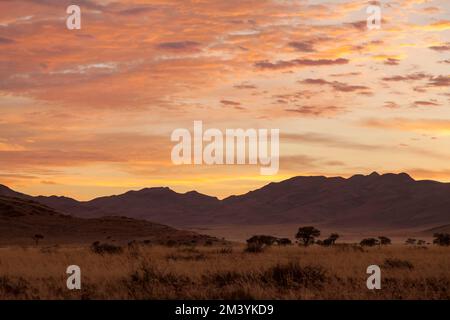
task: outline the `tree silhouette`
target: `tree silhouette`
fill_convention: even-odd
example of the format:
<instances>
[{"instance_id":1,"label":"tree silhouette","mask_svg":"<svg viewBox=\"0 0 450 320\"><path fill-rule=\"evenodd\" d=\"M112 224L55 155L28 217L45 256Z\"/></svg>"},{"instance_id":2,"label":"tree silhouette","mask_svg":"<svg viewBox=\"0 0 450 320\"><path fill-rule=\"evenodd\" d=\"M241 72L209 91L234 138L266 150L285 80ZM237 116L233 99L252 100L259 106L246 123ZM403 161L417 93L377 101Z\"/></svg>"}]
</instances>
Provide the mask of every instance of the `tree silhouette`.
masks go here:
<instances>
[{"instance_id":1,"label":"tree silhouette","mask_svg":"<svg viewBox=\"0 0 450 320\"><path fill-rule=\"evenodd\" d=\"M379 240L378 240L374 238L367 238L363 239L360 243L361 246L366 246L371 247L377 245L381 244L380 243Z\"/></svg>"},{"instance_id":2,"label":"tree silhouette","mask_svg":"<svg viewBox=\"0 0 450 320\"><path fill-rule=\"evenodd\" d=\"M277 242L278 238L268 235L255 235L248 239L247 240L247 247L245 251L254 253L261 252L267 247L272 245L276 242Z\"/></svg>"},{"instance_id":3,"label":"tree silhouette","mask_svg":"<svg viewBox=\"0 0 450 320\"><path fill-rule=\"evenodd\" d=\"M248 244L252 244L257 243L263 245L269 246L274 244L278 239L275 237L268 235L255 235L248 239L247 242Z\"/></svg>"},{"instance_id":4,"label":"tree silhouette","mask_svg":"<svg viewBox=\"0 0 450 320\"><path fill-rule=\"evenodd\" d=\"M278 238L276 241L278 245L282 246L291 245L292 245L292 241L288 238Z\"/></svg>"},{"instance_id":5,"label":"tree silhouette","mask_svg":"<svg viewBox=\"0 0 450 320\"><path fill-rule=\"evenodd\" d=\"M433 244L434 243L441 246L449 246L450 244L450 234L446 233L436 233L432 236L436 239L433 240Z\"/></svg>"},{"instance_id":6,"label":"tree silhouette","mask_svg":"<svg viewBox=\"0 0 450 320\"><path fill-rule=\"evenodd\" d=\"M319 241L317 241L317 245L318 244L326 246L330 246L334 245L336 241L339 237L340 236L336 233L332 233L328 238L324 240L319 243Z\"/></svg>"},{"instance_id":7,"label":"tree silhouette","mask_svg":"<svg viewBox=\"0 0 450 320\"><path fill-rule=\"evenodd\" d=\"M392 244L392 242L390 238L383 236L379 236L378 239L379 239L380 245L388 245Z\"/></svg>"},{"instance_id":8,"label":"tree silhouette","mask_svg":"<svg viewBox=\"0 0 450 320\"><path fill-rule=\"evenodd\" d=\"M426 241L421 239L420 239L418 240L417 241L417 245L422 246L426 244Z\"/></svg>"},{"instance_id":9,"label":"tree silhouette","mask_svg":"<svg viewBox=\"0 0 450 320\"><path fill-rule=\"evenodd\" d=\"M405 242L405 244L410 245L415 245L417 240L413 238L408 238Z\"/></svg>"},{"instance_id":10,"label":"tree silhouette","mask_svg":"<svg viewBox=\"0 0 450 320\"><path fill-rule=\"evenodd\" d=\"M44 236L40 234L35 234L33 237L34 241L35 239L36 246L37 246L40 240L44 239Z\"/></svg>"},{"instance_id":11,"label":"tree silhouette","mask_svg":"<svg viewBox=\"0 0 450 320\"><path fill-rule=\"evenodd\" d=\"M295 237L300 241L302 242L304 246L307 246L314 243L314 238L320 236L320 230L319 230L312 226L306 226L304 227L300 227Z\"/></svg>"}]
</instances>

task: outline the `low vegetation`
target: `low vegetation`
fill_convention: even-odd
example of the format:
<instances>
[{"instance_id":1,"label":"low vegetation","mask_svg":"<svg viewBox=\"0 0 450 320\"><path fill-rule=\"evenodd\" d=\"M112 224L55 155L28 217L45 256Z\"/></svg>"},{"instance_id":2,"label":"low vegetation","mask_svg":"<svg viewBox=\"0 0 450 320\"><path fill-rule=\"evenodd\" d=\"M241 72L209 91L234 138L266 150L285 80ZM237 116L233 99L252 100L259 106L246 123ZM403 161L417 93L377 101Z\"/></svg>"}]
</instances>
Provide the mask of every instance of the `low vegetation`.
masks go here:
<instances>
[{"instance_id":1,"label":"low vegetation","mask_svg":"<svg viewBox=\"0 0 450 320\"><path fill-rule=\"evenodd\" d=\"M393 258L386 258L384 262L383 267L388 268L408 269L412 269L414 268L413 264L409 261L408 260L404 260Z\"/></svg>"},{"instance_id":2,"label":"low vegetation","mask_svg":"<svg viewBox=\"0 0 450 320\"><path fill-rule=\"evenodd\" d=\"M450 234L446 233L435 233L434 236L435 240L434 238L433 244L434 243L441 246L450 246Z\"/></svg>"},{"instance_id":3,"label":"low vegetation","mask_svg":"<svg viewBox=\"0 0 450 320\"><path fill-rule=\"evenodd\" d=\"M290 239L286 238L278 238L273 236L267 235L256 235L254 236L253 236L247 240L247 246L245 250L245 252L254 253L258 253L263 251L264 249L273 245L283 246L292 245L292 241Z\"/></svg>"},{"instance_id":4,"label":"low vegetation","mask_svg":"<svg viewBox=\"0 0 450 320\"><path fill-rule=\"evenodd\" d=\"M112 247L98 243L90 247L55 247L49 250L33 246L25 248L16 247L0 248L0 299L450 299L450 247L430 244L427 250L419 250L403 245L380 246L363 248L356 244L336 244L330 247L316 245L308 246L282 246L274 244L256 255L245 252L243 245L225 246L165 246L137 243L122 247ZM374 263L382 268L382 290L368 290L366 286L366 268ZM80 266L82 275L82 289L71 291L66 288L66 267L74 264Z\"/></svg>"},{"instance_id":5,"label":"low vegetation","mask_svg":"<svg viewBox=\"0 0 450 320\"><path fill-rule=\"evenodd\" d=\"M118 254L122 253L123 250L122 247L110 244L104 243L103 244L97 241L90 246L91 251L97 254Z\"/></svg>"},{"instance_id":6,"label":"low vegetation","mask_svg":"<svg viewBox=\"0 0 450 320\"><path fill-rule=\"evenodd\" d=\"M0 299L318 299L450 299L450 235L443 233L435 233L433 244L411 238L406 241L407 246L392 244L392 240L384 236L362 239L359 244L336 243L340 236L334 233L323 239L317 239L321 232L313 226L300 227L296 235L298 245L294 245L290 239L258 234L248 239L246 245L226 243L182 243L169 241L164 245L150 241L132 241L123 246L96 241L89 246L37 246L44 236L35 235L36 246L20 247L10 247L0 248ZM79 265L82 273L82 289L71 291L66 288L65 270L70 265ZM382 271L382 290L367 290L367 267L374 264L379 265ZM428 250L416 250L423 247Z\"/></svg>"}]
</instances>

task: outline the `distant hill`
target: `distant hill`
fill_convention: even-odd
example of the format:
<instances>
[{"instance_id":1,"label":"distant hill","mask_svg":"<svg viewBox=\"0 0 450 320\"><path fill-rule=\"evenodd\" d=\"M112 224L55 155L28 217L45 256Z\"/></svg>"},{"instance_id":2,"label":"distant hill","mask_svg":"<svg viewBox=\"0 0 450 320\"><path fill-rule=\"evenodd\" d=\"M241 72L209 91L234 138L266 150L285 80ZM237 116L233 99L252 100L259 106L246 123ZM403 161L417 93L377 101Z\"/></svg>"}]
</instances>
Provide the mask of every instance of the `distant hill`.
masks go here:
<instances>
[{"instance_id":1,"label":"distant hill","mask_svg":"<svg viewBox=\"0 0 450 320\"><path fill-rule=\"evenodd\" d=\"M435 233L450 233L450 224L446 225L436 227L423 231L423 233L433 235Z\"/></svg>"},{"instance_id":2,"label":"distant hill","mask_svg":"<svg viewBox=\"0 0 450 320\"><path fill-rule=\"evenodd\" d=\"M137 191L130 191L121 195L98 198L87 202L80 202L66 197L34 197L35 200L68 214L84 217L98 217L106 215L116 215L132 217L182 227L201 225L243 224L248 225L293 224L314 224L332 227L359 229L372 229L429 228L450 223L450 184L433 181L415 181L407 173L381 175L375 172L369 175L355 175L347 179L340 177L308 176L299 176L277 183L272 183L243 195L232 196L222 200L193 191L184 194L175 192L168 188L150 188Z\"/></svg>"},{"instance_id":3,"label":"distant hill","mask_svg":"<svg viewBox=\"0 0 450 320\"><path fill-rule=\"evenodd\" d=\"M259 223L264 224L268 222L288 223L293 222L325 224L329 226L351 228L371 228L392 229L439 225L450 222L450 184L433 181L416 181L406 174L383 174L373 173L367 176L357 175L347 179L339 177L326 178L321 176L309 177L296 177L277 183L272 183L264 187L241 196L234 196L223 200L223 207L215 219L222 220L230 217L243 223Z\"/></svg>"},{"instance_id":4,"label":"distant hill","mask_svg":"<svg viewBox=\"0 0 450 320\"><path fill-rule=\"evenodd\" d=\"M183 226L201 223L208 223L210 222L208 213L218 209L222 203L216 198L204 195L194 191L188 192L183 194L177 193L168 188L147 188L137 191L130 191L120 195L102 197L86 202L80 202L70 198L53 196L49 197L40 196L33 198L37 201L57 209L62 212L76 216L85 217L95 217L119 215L120 216L126 216L138 219L145 219L175 226Z\"/></svg>"},{"instance_id":5,"label":"distant hill","mask_svg":"<svg viewBox=\"0 0 450 320\"><path fill-rule=\"evenodd\" d=\"M4 185L0 184L0 196L13 197L20 198L24 198L31 199L34 197L21 193L17 192Z\"/></svg>"},{"instance_id":6,"label":"distant hill","mask_svg":"<svg viewBox=\"0 0 450 320\"><path fill-rule=\"evenodd\" d=\"M56 209L61 212L75 216L87 218L107 216L125 216L140 219L155 221L176 226L183 226L210 222L208 219L209 215L204 213L213 211L219 208L221 203L217 198L201 194L195 191L188 192L183 194L177 193L167 187L147 188L137 191L130 191L120 195L116 195L97 198L93 200L85 202L62 196L40 196L34 197L16 192L5 186L0 185L0 195L11 196L26 199L31 199Z\"/></svg>"},{"instance_id":7,"label":"distant hill","mask_svg":"<svg viewBox=\"0 0 450 320\"><path fill-rule=\"evenodd\" d=\"M43 244L71 244L92 243L93 241L123 243L135 240L146 240L156 244L165 244L169 241L177 243L205 243L206 241L217 242L215 238L194 233L194 232L178 230L165 225L123 217L107 217L88 219L74 217L62 214L51 208L32 200L0 196L0 245L22 244L26 245L33 244L33 237L36 233L44 236Z\"/></svg>"}]
</instances>

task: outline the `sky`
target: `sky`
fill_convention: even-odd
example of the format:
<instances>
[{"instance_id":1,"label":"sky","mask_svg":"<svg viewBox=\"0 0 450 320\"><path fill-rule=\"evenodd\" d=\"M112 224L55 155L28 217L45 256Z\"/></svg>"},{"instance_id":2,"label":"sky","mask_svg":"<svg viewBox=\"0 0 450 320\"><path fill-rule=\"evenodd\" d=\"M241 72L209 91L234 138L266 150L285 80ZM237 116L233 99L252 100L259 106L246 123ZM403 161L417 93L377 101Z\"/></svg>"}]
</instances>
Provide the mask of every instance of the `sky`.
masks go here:
<instances>
[{"instance_id":1,"label":"sky","mask_svg":"<svg viewBox=\"0 0 450 320\"><path fill-rule=\"evenodd\" d=\"M335 1L239 0L156 0L144 1L70 0L1 0L0 6L0 183L22 192L34 195L63 195L83 200L149 187L167 186L178 192L193 190L222 198L234 194L240 194L272 182L299 175L349 176L359 173L407 172L416 179L429 179L450 182L450 4L448 0ZM194 120L202 120L204 128L255 128L280 129L280 168L276 175L262 176L258 165L173 165L170 156L174 143L170 141L171 132L178 128L192 129ZM81 30L68 30L66 7L76 3L81 9ZM380 29L367 29L368 5L380 5L382 16Z\"/></svg>"}]
</instances>

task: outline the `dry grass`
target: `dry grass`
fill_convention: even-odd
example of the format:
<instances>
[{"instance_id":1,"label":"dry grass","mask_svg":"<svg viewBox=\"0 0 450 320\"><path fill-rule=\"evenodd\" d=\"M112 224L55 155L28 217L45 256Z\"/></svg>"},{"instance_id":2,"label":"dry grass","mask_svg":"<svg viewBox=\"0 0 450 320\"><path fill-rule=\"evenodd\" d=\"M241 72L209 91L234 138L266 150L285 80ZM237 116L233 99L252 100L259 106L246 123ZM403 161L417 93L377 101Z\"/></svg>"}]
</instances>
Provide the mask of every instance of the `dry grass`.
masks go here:
<instances>
[{"instance_id":1,"label":"dry grass","mask_svg":"<svg viewBox=\"0 0 450 320\"><path fill-rule=\"evenodd\" d=\"M135 245L114 254L98 254L86 247L22 248L16 247L0 248L0 299L450 299L450 248L431 246L425 249L398 245L389 247L364 249L348 246L326 248L314 246L309 248L295 246L270 248L261 253L245 253L243 245L231 248L211 247L181 247L141 246ZM69 291L66 287L66 267L74 264L80 266L82 271L82 291ZM382 290L368 290L366 286L366 267L377 263L382 269Z\"/></svg>"}]
</instances>

